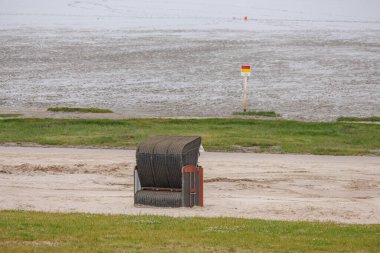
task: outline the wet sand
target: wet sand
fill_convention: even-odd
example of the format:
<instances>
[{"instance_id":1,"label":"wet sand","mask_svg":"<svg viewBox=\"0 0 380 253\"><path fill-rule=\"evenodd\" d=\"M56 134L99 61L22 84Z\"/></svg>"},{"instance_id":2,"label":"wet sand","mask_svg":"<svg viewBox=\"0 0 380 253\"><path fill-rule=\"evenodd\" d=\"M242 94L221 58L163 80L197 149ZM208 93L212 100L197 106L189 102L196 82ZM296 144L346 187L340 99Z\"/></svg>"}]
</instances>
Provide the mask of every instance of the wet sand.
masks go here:
<instances>
[{"instance_id":1,"label":"wet sand","mask_svg":"<svg viewBox=\"0 0 380 253\"><path fill-rule=\"evenodd\" d=\"M323 29L247 31L220 29L210 30L157 30L85 29L21 27L0 29L0 61L5 64L0 64L0 109L2 113L19 112L27 115L40 113L42 117L47 108L56 106L109 108L125 117L228 117L235 111L242 111L242 79L240 75L240 64L252 64L252 76L249 82L248 109L279 112L286 119L325 121L335 120L339 116L366 116L377 115L380 109L380 29L339 30Z\"/></svg>"}]
</instances>

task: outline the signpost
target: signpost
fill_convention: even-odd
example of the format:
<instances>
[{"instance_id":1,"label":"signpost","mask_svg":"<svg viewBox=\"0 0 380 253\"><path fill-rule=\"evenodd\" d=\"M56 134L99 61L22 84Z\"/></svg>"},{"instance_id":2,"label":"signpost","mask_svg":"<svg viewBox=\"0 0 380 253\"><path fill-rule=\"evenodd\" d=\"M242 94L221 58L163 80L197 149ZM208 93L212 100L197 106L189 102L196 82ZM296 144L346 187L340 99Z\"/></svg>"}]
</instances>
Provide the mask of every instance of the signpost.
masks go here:
<instances>
[{"instance_id":1,"label":"signpost","mask_svg":"<svg viewBox=\"0 0 380 253\"><path fill-rule=\"evenodd\" d=\"M241 68L241 76L245 77L244 78L243 83L243 90L244 94L243 95L243 104L244 112L246 112L247 96L247 92L248 78L250 77L251 71L251 66L249 65L242 65Z\"/></svg>"}]
</instances>

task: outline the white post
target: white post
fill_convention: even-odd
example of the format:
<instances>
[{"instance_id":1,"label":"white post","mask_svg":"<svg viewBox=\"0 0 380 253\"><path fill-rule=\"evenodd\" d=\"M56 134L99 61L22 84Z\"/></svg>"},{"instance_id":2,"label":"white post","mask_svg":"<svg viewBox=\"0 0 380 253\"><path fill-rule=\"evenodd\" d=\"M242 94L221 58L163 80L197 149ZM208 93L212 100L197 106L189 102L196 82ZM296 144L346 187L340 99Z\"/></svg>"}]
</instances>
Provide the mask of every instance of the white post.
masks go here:
<instances>
[{"instance_id":1,"label":"white post","mask_svg":"<svg viewBox=\"0 0 380 253\"><path fill-rule=\"evenodd\" d=\"M243 109L245 113L247 110L247 91L248 81L251 71L251 66L249 65L242 65L241 70L241 74L244 78L243 83Z\"/></svg>"},{"instance_id":2,"label":"white post","mask_svg":"<svg viewBox=\"0 0 380 253\"><path fill-rule=\"evenodd\" d=\"M244 89L243 87L244 91L242 92L244 92L243 97L243 108L245 113L247 110L247 90L248 80L248 76L245 76L244 79L244 84L243 82Z\"/></svg>"}]
</instances>

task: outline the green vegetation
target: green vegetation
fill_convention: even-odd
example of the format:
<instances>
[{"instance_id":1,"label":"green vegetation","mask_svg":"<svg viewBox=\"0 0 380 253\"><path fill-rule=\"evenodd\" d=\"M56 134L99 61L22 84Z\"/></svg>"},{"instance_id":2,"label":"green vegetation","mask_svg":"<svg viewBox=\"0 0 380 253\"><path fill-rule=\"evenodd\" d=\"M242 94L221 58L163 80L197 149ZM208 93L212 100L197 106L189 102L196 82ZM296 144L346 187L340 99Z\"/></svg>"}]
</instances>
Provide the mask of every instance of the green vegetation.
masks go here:
<instances>
[{"instance_id":1,"label":"green vegetation","mask_svg":"<svg viewBox=\"0 0 380 253\"><path fill-rule=\"evenodd\" d=\"M23 114L0 114L0 118L8 118L21 116Z\"/></svg>"},{"instance_id":2,"label":"green vegetation","mask_svg":"<svg viewBox=\"0 0 380 253\"><path fill-rule=\"evenodd\" d=\"M73 112L90 113L112 113L114 112L108 109L90 108L77 108L59 107L54 107L52 108L48 108L48 111L59 112Z\"/></svg>"},{"instance_id":3,"label":"green vegetation","mask_svg":"<svg viewBox=\"0 0 380 253\"><path fill-rule=\"evenodd\" d=\"M380 117L376 116L372 116L370 117L341 117L337 118L337 121L354 121L371 122L380 122Z\"/></svg>"},{"instance_id":4,"label":"green vegetation","mask_svg":"<svg viewBox=\"0 0 380 253\"><path fill-rule=\"evenodd\" d=\"M176 218L161 216L96 215L72 213L66 214L14 211L0 211L0 252L7 252L294 252L378 252L380 245L380 225L346 225L327 223L269 221L249 219L227 218Z\"/></svg>"},{"instance_id":5,"label":"green vegetation","mask_svg":"<svg viewBox=\"0 0 380 253\"><path fill-rule=\"evenodd\" d=\"M278 117L282 115L275 113L277 112L271 111L248 111L246 112L234 112L233 115L251 116L257 116L274 117Z\"/></svg>"},{"instance_id":6,"label":"green vegetation","mask_svg":"<svg viewBox=\"0 0 380 253\"><path fill-rule=\"evenodd\" d=\"M143 140L156 135L200 135L206 151L221 151L252 150L256 152L289 153L302 153L330 155L356 155L373 153L379 155L375 151L380 148L380 124L364 124L329 122L303 122L279 120L231 119L134 119L120 120L98 119L30 119L20 118L18 119L5 119L0 121L0 143L35 143L43 145L114 147L134 147Z\"/></svg>"}]
</instances>

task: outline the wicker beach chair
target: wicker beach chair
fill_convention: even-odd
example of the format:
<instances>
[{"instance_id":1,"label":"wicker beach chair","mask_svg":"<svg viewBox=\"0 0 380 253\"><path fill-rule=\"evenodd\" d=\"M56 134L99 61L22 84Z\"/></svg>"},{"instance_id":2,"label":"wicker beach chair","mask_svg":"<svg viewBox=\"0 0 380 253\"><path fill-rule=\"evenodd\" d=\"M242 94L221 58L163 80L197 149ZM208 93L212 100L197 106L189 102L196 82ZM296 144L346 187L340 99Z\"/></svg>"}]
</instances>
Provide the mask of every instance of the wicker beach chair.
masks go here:
<instances>
[{"instance_id":1,"label":"wicker beach chair","mask_svg":"<svg viewBox=\"0 0 380 253\"><path fill-rule=\"evenodd\" d=\"M136 165L134 173L135 180L134 195L134 201L135 205L143 205L163 207L182 207L203 206L203 168L198 165L199 150L201 143L201 138L196 136L195 137L183 136L158 136L139 144L136 153Z\"/></svg>"}]
</instances>

